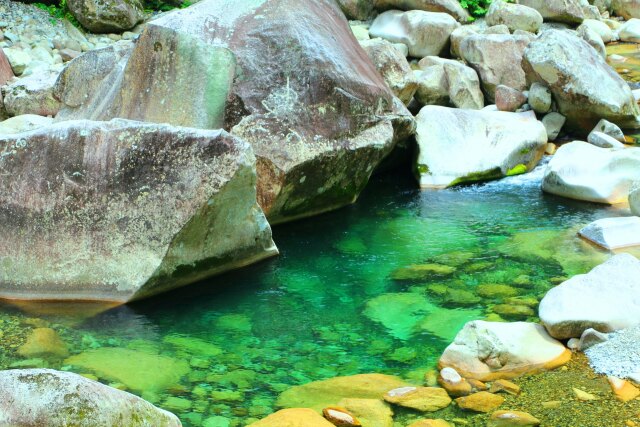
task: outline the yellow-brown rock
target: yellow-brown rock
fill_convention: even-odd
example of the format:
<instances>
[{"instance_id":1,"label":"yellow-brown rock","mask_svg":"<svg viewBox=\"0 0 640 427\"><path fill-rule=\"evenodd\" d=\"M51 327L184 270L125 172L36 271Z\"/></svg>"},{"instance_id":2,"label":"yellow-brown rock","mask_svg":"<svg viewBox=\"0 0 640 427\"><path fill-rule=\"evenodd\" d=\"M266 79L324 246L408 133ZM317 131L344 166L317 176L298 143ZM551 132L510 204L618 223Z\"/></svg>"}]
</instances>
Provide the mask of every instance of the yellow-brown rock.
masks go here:
<instances>
[{"instance_id":1,"label":"yellow-brown rock","mask_svg":"<svg viewBox=\"0 0 640 427\"><path fill-rule=\"evenodd\" d=\"M364 427L393 427L393 413L389 404L380 399L369 399L347 398L339 401L338 405L345 408L359 420Z\"/></svg>"},{"instance_id":2,"label":"yellow-brown rock","mask_svg":"<svg viewBox=\"0 0 640 427\"><path fill-rule=\"evenodd\" d=\"M476 393L463 397L455 399L456 402L461 409L478 412L488 413L498 408L504 401L504 397L484 391Z\"/></svg>"},{"instance_id":3,"label":"yellow-brown rock","mask_svg":"<svg viewBox=\"0 0 640 427\"><path fill-rule=\"evenodd\" d=\"M627 402L634 399L640 395L640 390L635 386L628 381L615 377L609 376L608 380L613 392L618 400L623 402Z\"/></svg>"},{"instance_id":4,"label":"yellow-brown rock","mask_svg":"<svg viewBox=\"0 0 640 427\"><path fill-rule=\"evenodd\" d=\"M493 382L489 391L492 393L496 393L502 391L503 391L512 395L518 395L521 390L519 385L507 380L501 379Z\"/></svg>"},{"instance_id":5,"label":"yellow-brown rock","mask_svg":"<svg viewBox=\"0 0 640 427\"><path fill-rule=\"evenodd\" d=\"M293 387L283 392L277 400L277 406L287 408L297 408L304 407L314 409L319 412L324 408L335 404L342 399L348 398L369 399L382 399L384 394L388 391L399 388L411 385L397 377L380 374L362 374L350 376L338 377Z\"/></svg>"},{"instance_id":6,"label":"yellow-brown rock","mask_svg":"<svg viewBox=\"0 0 640 427\"><path fill-rule=\"evenodd\" d=\"M445 389L433 387L402 387L390 391L384 395L384 399L388 402L396 405L414 409L424 412L432 412L446 407L451 403L451 399Z\"/></svg>"},{"instance_id":7,"label":"yellow-brown rock","mask_svg":"<svg viewBox=\"0 0 640 427\"><path fill-rule=\"evenodd\" d=\"M447 391L448 394L453 397L458 397L465 396L471 394L472 390L472 386L466 379L462 378L459 382L455 383L450 382L445 380L440 376L438 378L438 384Z\"/></svg>"},{"instance_id":8,"label":"yellow-brown rock","mask_svg":"<svg viewBox=\"0 0 640 427\"><path fill-rule=\"evenodd\" d=\"M598 398L592 394L589 393L577 388L572 389L577 399L581 401L588 401L597 400Z\"/></svg>"},{"instance_id":9,"label":"yellow-brown rock","mask_svg":"<svg viewBox=\"0 0 640 427\"><path fill-rule=\"evenodd\" d=\"M362 425L360 421L352 414L346 409L342 407L336 406L324 408L322 412L324 417L329 421L336 427L361 427Z\"/></svg>"},{"instance_id":10,"label":"yellow-brown rock","mask_svg":"<svg viewBox=\"0 0 640 427\"><path fill-rule=\"evenodd\" d=\"M420 420L413 423L408 426L409 427L451 427L452 425L446 421L441 419L423 419L425 420Z\"/></svg>"},{"instance_id":11,"label":"yellow-brown rock","mask_svg":"<svg viewBox=\"0 0 640 427\"><path fill-rule=\"evenodd\" d=\"M335 427L333 424L325 419L312 409L304 408L294 408L290 409L283 409L261 420L251 424L246 427Z\"/></svg>"},{"instance_id":12,"label":"yellow-brown rock","mask_svg":"<svg viewBox=\"0 0 640 427\"><path fill-rule=\"evenodd\" d=\"M475 379L470 378L466 380L471 385L474 392L479 391L487 391L489 387L483 382Z\"/></svg>"},{"instance_id":13,"label":"yellow-brown rock","mask_svg":"<svg viewBox=\"0 0 640 427\"><path fill-rule=\"evenodd\" d=\"M23 357L27 358L38 357L51 357L64 358L68 356L69 354L67 346L58 335L56 331L50 328L35 328L28 337L26 342L18 348L18 354Z\"/></svg>"},{"instance_id":14,"label":"yellow-brown rock","mask_svg":"<svg viewBox=\"0 0 640 427\"><path fill-rule=\"evenodd\" d=\"M540 425L540 420L525 412L517 411L511 411L503 410L501 411L497 411L492 414L487 425L489 427L534 427Z\"/></svg>"}]
</instances>

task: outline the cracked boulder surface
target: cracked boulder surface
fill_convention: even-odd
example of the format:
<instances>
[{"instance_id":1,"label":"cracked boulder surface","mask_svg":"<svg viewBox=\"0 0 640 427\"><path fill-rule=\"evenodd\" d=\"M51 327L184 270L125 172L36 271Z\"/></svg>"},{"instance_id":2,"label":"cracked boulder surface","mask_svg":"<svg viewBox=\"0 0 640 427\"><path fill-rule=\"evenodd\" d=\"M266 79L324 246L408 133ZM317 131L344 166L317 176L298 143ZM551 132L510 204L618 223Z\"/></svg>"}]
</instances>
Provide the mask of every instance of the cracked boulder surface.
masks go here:
<instances>
[{"instance_id":1,"label":"cracked boulder surface","mask_svg":"<svg viewBox=\"0 0 640 427\"><path fill-rule=\"evenodd\" d=\"M276 254L270 227L256 201L255 157L249 144L221 130L205 130L115 119L109 122L77 121L63 122L29 132L0 136L0 168L4 175L0 189L0 297L9 299L92 300L123 302L144 297L198 281L215 274L241 267Z\"/></svg>"},{"instance_id":2,"label":"cracked boulder surface","mask_svg":"<svg viewBox=\"0 0 640 427\"><path fill-rule=\"evenodd\" d=\"M258 201L271 223L278 223L335 209L353 202L365 185L374 169L393 148L395 142L413 133L414 122L408 111L390 90L354 37L343 14L334 1L248 0L225 4L212 0L205 0L188 8L171 12L148 24L116 79L112 77L81 105L64 107L61 117L106 120L116 117L208 129L223 128L251 144L257 157L258 183Z\"/></svg>"}]
</instances>

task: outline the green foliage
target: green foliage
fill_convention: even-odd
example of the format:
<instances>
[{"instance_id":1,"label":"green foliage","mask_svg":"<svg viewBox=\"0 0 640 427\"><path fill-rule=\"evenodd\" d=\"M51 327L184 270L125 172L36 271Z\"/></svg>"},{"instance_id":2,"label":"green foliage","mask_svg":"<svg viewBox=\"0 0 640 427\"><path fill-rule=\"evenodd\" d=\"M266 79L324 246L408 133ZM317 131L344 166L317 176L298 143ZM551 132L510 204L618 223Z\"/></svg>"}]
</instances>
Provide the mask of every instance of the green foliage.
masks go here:
<instances>
[{"instance_id":1,"label":"green foliage","mask_svg":"<svg viewBox=\"0 0 640 427\"><path fill-rule=\"evenodd\" d=\"M180 0L176 1L166 0L144 0L144 7L145 11L150 13L156 11L164 12L165 11L169 11L178 8L182 9L189 6L193 3L188 0Z\"/></svg>"},{"instance_id":2,"label":"green foliage","mask_svg":"<svg viewBox=\"0 0 640 427\"><path fill-rule=\"evenodd\" d=\"M492 0L458 0L463 8L467 9L474 19L478 17L482 17L486 14L488 10ZM513 2L513 0L507 0L508 3Z\"/></svg>"},{"instance_id":3,"label":"green foliage","mask_svg":"<svg viewBox=\"0 0 640 427\"><path fill-rule=\"evenodd\" d=\"M78 27L82 26L70 12L67 5L66 0L60 0L58 4L52 4L48 5L43 3L34 3L34 6L46 11L51 15L52 19L52 23L55 22L55 19L61 20L62 19L66 19L71 22L74 26Z\"/></svg>"}]
</instances>

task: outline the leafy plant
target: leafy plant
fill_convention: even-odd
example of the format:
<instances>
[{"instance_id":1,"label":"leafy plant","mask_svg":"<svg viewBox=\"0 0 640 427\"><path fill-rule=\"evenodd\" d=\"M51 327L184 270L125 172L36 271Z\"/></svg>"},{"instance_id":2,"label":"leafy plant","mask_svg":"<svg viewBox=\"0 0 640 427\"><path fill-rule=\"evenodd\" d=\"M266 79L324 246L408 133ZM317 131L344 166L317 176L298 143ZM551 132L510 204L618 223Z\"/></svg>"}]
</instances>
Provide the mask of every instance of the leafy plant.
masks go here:
<instances>
[{"instance_id":1,"label":"leafy plant","mask_svg":"<svg viewBox=\"0 0 640 427\"><path fill-rule=\"evenodd\" d=\"M471 15L475 18L484 16L487 12L491 4L491 0L459 0L462 7L468 10ZM513 2L513 0L507 0L507 2ZM499 0L497 1L503 1Z\"/></svg>"},{"instance_id":2,"label":"leafy plant","mask_svg":"<svg viewBox=\"0 0 640 427\"><path fill-rule=\"evenodd\" d=\"M144 0L144 8L146 12L162 11L160 12L169 11L178 8L182 9L192 5L192 2L188 0L181 1L163 0Z\"/></svg>"},{"instance_id":3,"label":"leafy plant","mask_svg":"<svg viewBox=\"0 0 640 427\"><path fill-rule=\"evenodd\" d=\"M66 0L60 0L58 4L52 4L48 5L43 3L34 3L34 7L35 6L39 8L48 12L52 18L59 19L66 19L70 21L74 26L78 27L82 26L70 12L67 5Z\"/></svg>"}]
</instances>

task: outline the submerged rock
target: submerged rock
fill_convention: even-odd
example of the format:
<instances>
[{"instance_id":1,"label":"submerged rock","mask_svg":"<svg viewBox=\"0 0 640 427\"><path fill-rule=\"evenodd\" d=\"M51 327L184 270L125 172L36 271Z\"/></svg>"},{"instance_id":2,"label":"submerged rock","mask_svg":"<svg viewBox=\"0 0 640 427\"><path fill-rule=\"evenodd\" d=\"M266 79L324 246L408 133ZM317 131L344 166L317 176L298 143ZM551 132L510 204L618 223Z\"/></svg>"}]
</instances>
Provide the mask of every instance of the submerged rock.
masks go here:
<instances>
[{"instance_id":1,"label":"submerged rock","mask_svg":"<svg viewBox=\"0 0 640 427\"><path fill-rule=\"evenodd\" d=\"M363 426L372 427L393 427L393 413L389 405L381 399L370 399L346 398L339 401L338 405L345 408L360 420Z\"/></svg>"},{"instance_id":2,"label":"submerged rock","mask_svg":"<svg viewBox=\"0 0 640 427\"><path fill-rule=\"evenodd\" d=\"M66 358L69 354L67 346L54 329L48 328L37 328L32 330L25 343L17 349L19 355L26 358L44 357Z\"/></svg>"},{"instance_id":3,"label":"submerged rock","mask_svg":"<svg viewBox=\"0 0 640 427\"><path fill-rule=\"evenodd\" d=\"M396 405L417 410L423 412L433 412L447 407L451 403L451 399L445 389L436 387L402 387L391 390L384 395L384 399L388 402Z\"/></svg>"},{"instance_id":4,"label":"submerged rock","mask_svg":"<svg viewBox=\"0 0 640 427\"><path fill-rule=\"evenodd\" d=\"M305 408L294 408L290 409L283 409L259 421L248 425L247 427L334 427L336 426L324 418L315 411Z\"/></svg>"},{"instance_id":5,"label":"submerged rock","mask_svg":"<svg viewBox=\"0 0 640 427\"><path fill-rule=\"evenodd\" d=\"M410 385L397 377L379 374L361 374L351 376L337 377L326 380L313 382L299 386L292 387L284 392L278 397L277 406L288 408L302 407L309 408L319 411L328 406L334 405L343 399L372 399L381 400L387 391Z\"/></svg>"},{"instance_id":6,"label":"submerged rock","mask_svg":"<svg viewBox=\"0 0 640 427\"><path fill-rule=\"evenodd\" d=\"M548 30L530 44L524 52L522 64L526 73L527 81L531 83L536 82L542 83L550 89L557 104L559 112L567 118L567 125L575 130L586 134L603 118L623 127L638 127L638 108L628 84L585 41L569 32L560 30Z\"/></svg>"},{"instance_id":7,"label":"submerged rock","mask_svg":"<svg viewBox=\"0 0 640 427\"><path fill-rule=\"evenodd\" d=\"M609 332L634 326L640 324L640 260L629 254L619 254L587 273L575 276L549 291L542 300L539 307L539 317L551 336L559 339L578 338L588 327L603 332Z\"/></svg>"},{"instance_id":8,"label":"submerged rock","mask_svg":"<svg viewBox=\"0 0 640 427\"><path fill-rule=\"evenodd\" d=\"M493 412L486 427L535 427L540 425L541 421L532 415L522 411L506 410L502 410Z\"/></svg>"},{"instance_id":9,"label":"submerged rock","mask_svg":"<svg viewBox=\"0 0 640 427\"><path fill-rule=\"evenodd\" d=\"M156 426L161 427L178 427L182 425L176 416L153 405L131 394L109 387L76 374L45 369L0 371L0 424L8 426L56 426L71 425L80 427L124 425L134 427Z\"/></svg>"},{"instance_id":10,"label":"submerged rock","mask_svg":"<svg viewBox=\"0 0 640 427\"><path fill-rule=\"evenodd\" d=\"M124 302L195 282L211 275L242 266L276 254L269 226L255 200L255 160L249 145L223 131L208 131L121 120L106 122L70 121L19 134L0 136L0 146L12 154L3 157L0 166L7 177L0 188L2 226L0 256L3 267L0 273L0 296L22 299L86 299Z\"/></svg>"},{"instance_id":11,"label":"submerged rock","mask_svg":"<svg viewBox=\"0 0 640 427\"><path fill-rule=\"evenodd\" d=\"M395 10L390 10L379 15L372 23L369 32L372 37L379 37L395 43L402 43L408 46L410 56L421 58L427 56L438 56L448 48L450 35L460 24L456 20L446 13L429 12L418 10L413 10L406 12Z\"/></svg>"},{"instance_id":12,"label":"submerged rock","mask_svg":"<svg viewBox=\"0 0 640 427\"><path fill-rule=\"evenodd\" d=\"M543 155L547 141L547 134L543 125L530 115L504 112L494 112L462 110L436 106L425 106L417 116L417 132L418 152L416 169L421 188L443 188L461 183L501 178L506 176L524 173L534 168Z\"/></svg>"},{"instance_id":13,"label":"submerged rock","mask_svg":"<svg viewBox=\"0 0 640 427\"><path fill-rule=\"evenodd\" d=\"M579 231L580 236L606 249L611 250L640 245L640 218L635 216L633 217L622 217L606 218L594 221Z\"/></svg>"},{"instance_id":14,"label":"submerged rock","mask_svg":"<svg viewBox=\"0 0 640 427\"><path fill-rule=\"evenodd\" d=\"M186 361L171 358L148 352L114 347L104 347L98 349L86 351L68 358L64 361L65 364L72 365L95 373L99 378L122 383L129 389L140 393L145 392L160 392L178 384L182 377L189 372L189 365Z\"/></svg>"},{"instance_id":15,"label":"submerged rock","mask_svg":"<svg viewBox=\"0 0 640 427\"><path fill-rule=\"evenodd\" d=\"M560 147L547 166L543 179L542 188L546 192L574 199L609 204L622 203L627 201L632 183L640 178L640 148L632 148L621 150L601 148L585 142L576 141Z\"/></svg>"},{"instance_id":16,"label":"submerged rock","mask_svg":"<svg viewBox=\"0 0 640 427\"><path fill-rule=\"evenodd\" d=\"M412 132L413 118L388 87L354 37L338 5L332 0L307 0L292 2L287 0L259 1L220 4L218 0L204 0L185 9L172 11L147 24L116 79L106 77L98 89L65 117L104 120L116 117L199 128L223 128L251 144L257 157L258 201L273 224L328 211L352 203L365 185L374 169L394 146L393 124L397 124L396 138L400 139Z\"/></svg>"},{"instance_id":17,"label":"submerged rock","mask_svg":"<svg viewBox=\"0 0 640 427\"><path fill-rule=\"evenodd\" d=\"M461 409L475 412L488 413L498 408L505 401L504 397L486 391L482 391L470 395L457 398L455 401Z\"/></svg>"},{"instance_id":18,"label":"submerged rock","mask_svg":"<svg viewBox=\"0 0 640 427\"><path fill-rule=\"evenodd\" d=\"M441 368L452 367L464 377L486 381L503 378L511 378L527 373L534 373L555 368L568 362L572 353L559 342L551 338L541 325L523 322L507 323L479 321L473 321L466 324L463 330L459 332L452 344L447 347L440 359L439 364Z\"/></svg>"}]
</instances>

